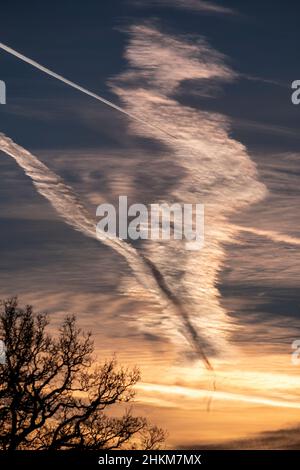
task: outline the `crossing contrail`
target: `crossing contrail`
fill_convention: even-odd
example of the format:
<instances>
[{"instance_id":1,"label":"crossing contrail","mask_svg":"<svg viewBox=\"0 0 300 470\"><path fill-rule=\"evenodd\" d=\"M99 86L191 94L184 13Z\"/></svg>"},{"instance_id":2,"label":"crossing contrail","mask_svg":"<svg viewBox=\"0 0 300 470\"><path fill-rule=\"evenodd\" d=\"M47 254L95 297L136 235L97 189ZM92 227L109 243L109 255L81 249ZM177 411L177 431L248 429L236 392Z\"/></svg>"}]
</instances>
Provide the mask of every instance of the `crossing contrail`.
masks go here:
<instances>
[{"instance_id":1,"label":"crossing contrail","mask_svg":"<svg viewBox=\"0 0 300 470\"><path fill-rule=\"evenodd\" d=\"M276 243L283 243L293 245L300 245L300 238L280 233L276 231L259 229L250 227L243 226L233 225L234 228L241 232L244 232L252 234L257 236L266 238Z\"/></svg>"},{"instance_id":2,"label":"crossing contrail","mask_svg":"<svg viewBox=\"0 0 300 470\"><path fill-rule=\"evenodd\" d=\"M31 65L37 69L54 78L85 94L126 115L134 120L165 134L171 138L176 139L177 137L164 130L164 129L153 124L129 112L123 108L106 99L95 93L77 84L54 72L33 60L24 55L20 53L8 46L0 42L0 48L10 54Z\"/></svg>"},{"instance_id":3,"label":"crossing contrail","mask_svg":"<svg viewBox=\"0 0 300 470\"><path fill-rule=\"evenodd\" d=\"M40 194L45 197L60 216L69 225L86 236L100 241L96 232L95 220L80 201L72 188L65 184L63 180L27 150L18 145L6 136L0 132L0 150L11 156L31 179ZM121 255L127 262L139 283L154 295L164 307L166 302L172 307L173 311L180 320L184 330L184 335L186 339L203 362L207 369L212 370L212 366L201 345L201 339L189 318L189 314L180 300L170 289L163 275L153 262L144 255L140 253L131 245L116 237L107 237L104 232L101 242Z\"/></svg>"}]
</instances>

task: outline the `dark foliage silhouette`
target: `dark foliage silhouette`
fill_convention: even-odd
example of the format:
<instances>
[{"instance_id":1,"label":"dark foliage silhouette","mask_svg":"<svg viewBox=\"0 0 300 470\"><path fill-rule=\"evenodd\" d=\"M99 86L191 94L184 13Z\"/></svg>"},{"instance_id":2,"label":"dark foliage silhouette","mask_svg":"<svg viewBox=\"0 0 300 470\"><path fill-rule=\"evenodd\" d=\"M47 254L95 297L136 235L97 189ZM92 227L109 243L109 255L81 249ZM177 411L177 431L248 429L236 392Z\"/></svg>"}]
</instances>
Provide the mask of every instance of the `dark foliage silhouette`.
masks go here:
<instances>
[{"instance_id":1,"label":"dark foliage silhouette","mask_svg":"<svg viewBox=\"0 0 300 470\"><path fill-rule=\"evenodd\" d=\"M124 411L124 406L119 404L130 402L134 396L133 387L140 378L139 370L119 368L114 358L101 365L93 363L93 343L90 334L83 333L76 325L75 317L67 317L62 324L57 335L51 337L47 332L48 320L45 314L34 315L31 307L19 308L16 297L2 303L0 317L0 337L5 343L5 358L0 365L0 449L5 450L30 449L43 450L54 450L133 449L156 449L162 447L165 437L164 431L155 426L151 426L144 418L135 416L130 409ZM118 412L111 413L115 408ZM120 417L120 407L123 411Z\"/></svg>"}]
</instances>

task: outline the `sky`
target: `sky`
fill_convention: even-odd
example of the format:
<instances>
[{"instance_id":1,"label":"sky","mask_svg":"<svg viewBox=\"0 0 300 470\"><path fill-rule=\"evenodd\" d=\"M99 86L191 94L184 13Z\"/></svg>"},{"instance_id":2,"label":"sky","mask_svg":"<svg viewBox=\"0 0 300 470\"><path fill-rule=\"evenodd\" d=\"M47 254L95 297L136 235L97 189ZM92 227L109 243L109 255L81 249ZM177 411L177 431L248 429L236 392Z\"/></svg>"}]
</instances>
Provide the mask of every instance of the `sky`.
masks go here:
<instances>
[{"instance_id":1,"label":"sky","mask_svg":"<svg viewBox=\"0 0 300 470\"><path fill-rule=\"evenodd\" d=\"M81 326L92 331L99 359L116 353L121 363L139 365L143 380L138 386L136 409L169 430L168 447L223 446L236 448L298 445L293 438L299 422L300 396L299 366L291 364L292 342L300 338L299 323L299 176L300 172L298 127L300 108L291 103L291 83L300 77L297 55L299 6L288 7L283 1L215 2L196 0L126 0L74 2L10 1L1 6L1 29L0 42L110 101L152 126L143 124L58 81L0 49L0 79L6 83L7 103L0 106L0 299L18 295L21 302L50 313L56 327L67 312L75 313ZM205 246L198 252L187 251L181 241L140 241L118 247L101 243L95 238L96 208L100 203L117 203L119 195L127 195L130 203L202 203L205 208ZM185 313L214 369L208 372L188 341L180 310L166 298L148 268L140 260L140 254L155 265Z\"/></svg>"}]
</instances>

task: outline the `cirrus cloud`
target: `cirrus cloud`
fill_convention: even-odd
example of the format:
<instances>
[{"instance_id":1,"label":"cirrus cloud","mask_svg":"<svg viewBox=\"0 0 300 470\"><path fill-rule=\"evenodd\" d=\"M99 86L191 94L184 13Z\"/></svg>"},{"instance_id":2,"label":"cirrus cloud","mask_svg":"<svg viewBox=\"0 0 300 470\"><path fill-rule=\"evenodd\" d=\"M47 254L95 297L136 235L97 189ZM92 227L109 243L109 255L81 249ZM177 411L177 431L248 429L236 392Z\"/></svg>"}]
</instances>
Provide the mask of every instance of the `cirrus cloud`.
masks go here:
<instances>
[{"instance_id":1,"label":"cirrus cloud","mask_svg":"<svg viewBox=\"0 0 300 470\"><path fill-rule=\"evenodd\" d=\"M209 14L234 15L237 13L233 9L217 4L213 2L209 2L204 0L147 0L149 1L132 0L131 4L132 3L140 7L158 6L161 7L171 7L184 10L190 10L194 12L200 12Z\"/></svg>"}]
</instances>

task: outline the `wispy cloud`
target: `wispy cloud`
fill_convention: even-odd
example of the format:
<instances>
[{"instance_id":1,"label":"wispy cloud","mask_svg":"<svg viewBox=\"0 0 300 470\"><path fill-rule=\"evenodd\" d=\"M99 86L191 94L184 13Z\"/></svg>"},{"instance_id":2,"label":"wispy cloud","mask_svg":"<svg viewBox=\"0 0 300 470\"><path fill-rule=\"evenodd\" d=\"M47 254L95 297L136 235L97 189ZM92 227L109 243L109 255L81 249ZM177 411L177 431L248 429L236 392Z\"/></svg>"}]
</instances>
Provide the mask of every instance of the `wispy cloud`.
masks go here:
<instances>
[{"instance_id":1,"label":"wispy cloud","mask_svg":"<svg viewBox=\"0 0 300 470\"><path fill-rule=\"evenodd\" d=\"M147 392L157 393L172 398L172 396L179 396L182 400L182 396L186 399L197 399L202 400L206 398L211 394L212 394L214 400L229 401L238 401L251 404L258 405L272 406L274 407L287 408L300 409L300 403L298 400L297 402L288 400L278 399L277 400L262 396L248 395L240 393L226 392L217 390L212 392L209 390L197 389L175 385L166 385L142 383L136 387L140 390Z\"/></svg>"},{"instance_id":2,"label":"wispy cloud","mask_svg":"<svg viewBox=\"0 0 300 470\"><path fill-rule=\"evenodd\" d=\"M94 220L71 188L58 176L29 152L0 132L0 150L11 156L32 180L39 193L45 197L65 222L88 237L98 239ZM147 257L139 252L131 245L116 237L108 237L103 233L101 242L111 248L125 258L140 284L156 298L165 309L170 306L182 324L184 335L198 356L202 358L207 368L212 367L201 345L200 337L189 318L188 313L183 303L171 289L157 266Z\"/></svg>"},{"instance_id":3,"label":"wispy cloud","mask_svg":"<svg viewBox=\"0 0 300 470\"><path fill-rule=\"evenodd\" d=\"M236 440L226 441L216 445L217 444L212 445L211 443L205 444L201 442L201 448L212 450L252 450L299 450L300 446L300 441L299 434L300 428L298 426L291 428L284 428L273 431L264 432L255 435L248 438ZM198 449L199 444L195 442L191 449Z\"/></svg>"},{"instance_id":4,"label":"wispy cloud","mask_svg":"<svg viewBox=\"0 0 300 470\"><path fill-rule=\"evenodd\" d=\"M146 25L137 25L129 28L128 32L131 36L131 40L125 52L125 56L130 65L130 69L121 76L123 83L137 87L144 88L153 88L161 95L171 95L182 82L186 80L196 80L231 81L236 78L236 74L230 67L226 65L226 57L221 53L212 48L205 39L199 36L189 40L185 37L175 37L169 34L163 34L156 26L144 24Z\"/></svg>"},{"instance_id":5,"label":"wispy cloud","mask_svg":"<svg viewBox=\"0 0 300 470\"><path fill-rule=\"evenodd\" d=\"M281 135L288 136L299 139L300 137L298 130L282 126L265 123L257 121L252 121L247 119L243 119L239 117L240 118L231 118L231 122L233 123L235 128L245 129L248 131L252 131L252 130L256 132L269 134L276 135Z\"/></svg>"},{"instance_id":6,"label":"wispy cloud","mask_svg":"<svg viewBox=\"0 0 300 470\"><path fill-rule=\"evenodd\" d=\"M188 307L190 317L204 339L224 356L233 349L228 340L234 327L220 303L217 285L218 274L225 257L224 242L233 240L237 230L228 223L227 216L263 198L266 193L265 187L257 179L256 169L244 146L229 136L230 120L220 114L205 112L181 105L179 97L181 92L191 87L190 79L199 81L205 88L205 83L220 83L235 80L235 73L226 63L226 57L215 50L202 38L191 39L164 34L155 26L147 24L130 27L130 39L125 55L129 65L127 71L111 84L114 90L128 109L138 116L144 114L158 127L164 127L168 132L177 136L177 140L171 141L149 128L141 128L132 122L129 129L132 133L154 139L165 144L160 157L171 159L184 170L184 177L179 179L175 188L168 194L167 201L178 201L188 203L204 203L206 212L205 235L205 246L201 251L192 254L186 252L178 240L161 247L148 243L146 249L148 255L166 276L173 289ZM141 323L157 331L158 318L149 318L141 317ZM174 258L176 252L176 259L170 270L170 261ZM170 336L175 332L170 323ZM181 344L175 336L177 344Z\"/></svg>"},{"instance_id":7,"label":"wispy cloud","mask_svg":"<svg viewBox=\"0 0 300 470\"><path fill-rule=\"evenodd\" d=\"M140 117L135 116L130 113L123 108L117 105L97 94L87 89L47 68L37 62L4 44L0 42L0 48L8 53L29 64L35 68L48 75L85 94L120 112L126 115L132 119L137 119L139 122L151 127L153 125ZM160 132L163 132L162 128Z\"/></svg>"},{"instance_id":8,"label":"wispy cloud","mask_svg":"<svg viewBox=\"0 0 300 470\"><path fill-rule=\"evenodd\" d=\"M300 245L300 238L295 237L284 234L279 233L275 231L271 231L253 228L254 227L236 226L235 227L236 229L242 232L250 233L258 236L259 237L263 237L267 238L276 243L282 243L294 245Z\"/></svg>"},{"instance_id":9,"label":"wispy cloud","mask_svg":"<svg viewBox=\"0 0 300 470\"><path fill-rule=\"evenodd\" d=\"M194 12L200 12L209 14L226 15L234 15L236 14L235 10L218 4L213 2L209 2L204 0L145 0L131 0L136 5L142 7L152 6L167 7L171 7L184 10L190 10Z\"/></svg>"}]
</instances>

